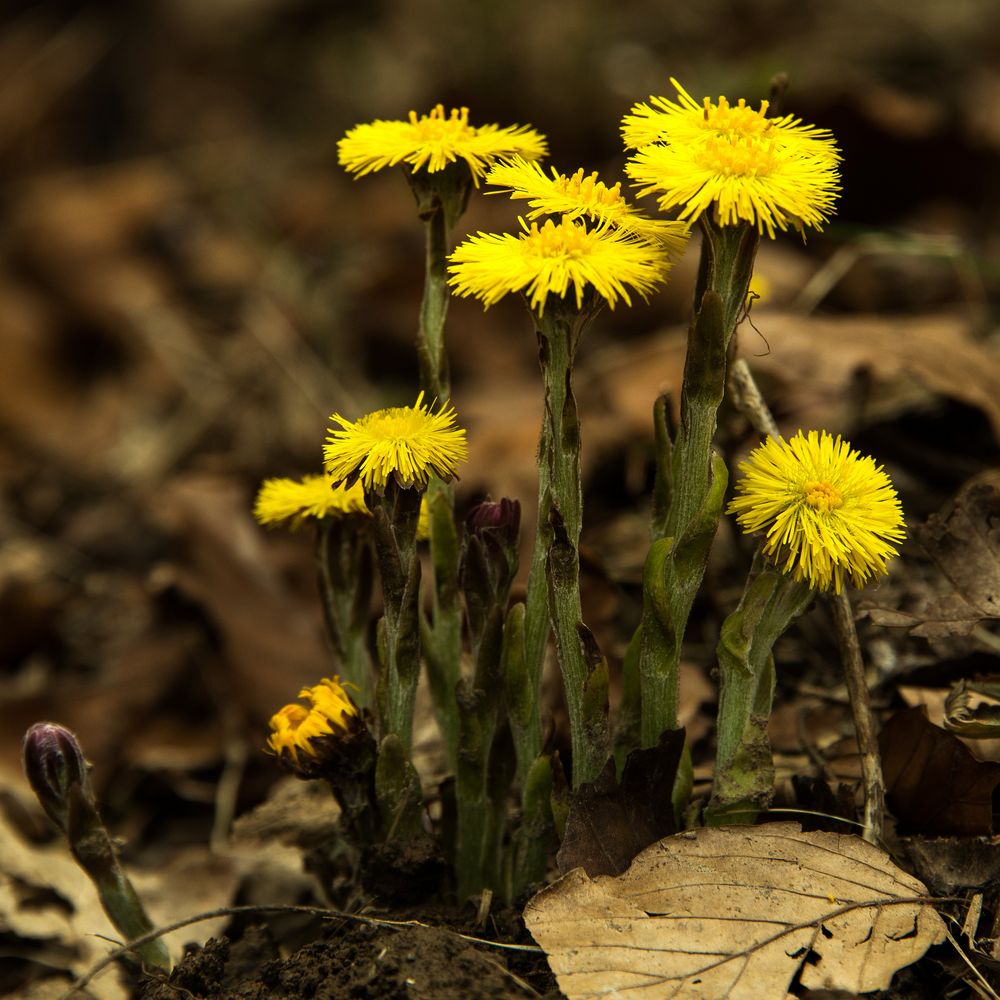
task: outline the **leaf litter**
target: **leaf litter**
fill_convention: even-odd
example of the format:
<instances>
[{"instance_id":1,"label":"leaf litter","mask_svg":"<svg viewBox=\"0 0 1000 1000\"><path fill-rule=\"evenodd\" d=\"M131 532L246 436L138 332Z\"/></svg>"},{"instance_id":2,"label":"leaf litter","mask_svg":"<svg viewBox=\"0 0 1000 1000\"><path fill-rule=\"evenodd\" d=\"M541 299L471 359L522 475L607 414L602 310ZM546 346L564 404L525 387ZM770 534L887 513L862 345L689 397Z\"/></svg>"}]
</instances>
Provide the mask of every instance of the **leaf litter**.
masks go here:
<instances>
[{"instance_id":1,"label":"leaf litter","mask_svg":"<svg viewBox=\"0 0 1000 1000\"><path fill-rule=\"evenodd\" d=\"M767 1000L784 997L796 976L803 987L868 992L888 987L896 971L920 959L929 947L946 939L944 922L928 901L926 886L894 865L885 852L855 836L803 831L797 823L777 823L754 828L703 828L663 839L640 854L622 876L590 878L577 868L537 895L525 909L525 923L546 952L561 989L572 1000L595 996L641 997L645 1000Z\"/></svg>"}]
</instances>

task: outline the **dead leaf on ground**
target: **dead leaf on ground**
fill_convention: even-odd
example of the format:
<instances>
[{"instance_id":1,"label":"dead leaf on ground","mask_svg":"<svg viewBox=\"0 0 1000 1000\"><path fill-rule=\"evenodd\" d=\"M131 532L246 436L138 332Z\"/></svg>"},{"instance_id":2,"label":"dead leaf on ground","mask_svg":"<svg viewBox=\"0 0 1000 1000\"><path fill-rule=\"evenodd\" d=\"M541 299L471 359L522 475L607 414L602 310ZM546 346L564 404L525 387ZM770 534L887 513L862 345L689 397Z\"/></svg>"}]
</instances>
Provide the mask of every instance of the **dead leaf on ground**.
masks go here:
<instances>
[{"instance_id":1,"label":"dead leaf on ground","mask_svg":"<svg viewBox=\"0 0 1000 1000\"><path fill-rule=\"evenodd\" d=\"M963 622L966 632L982 619L1000 617L1000 488L992 481L975 481L965 485L955 499L940 512L929 517L925 523L912 529L914 535L956 589L957 605L953 599L948 606L953 614L960 609L965 611ZM914 629L914 634L934 636L925 627ZM929 619L935 611L933 607L927 611Z\"/></svg>"},{"instance_id":2,"label":"dead leaf on ground","mask_svg":"<svg viewBox=\"0 0 1000 1000\"><path fill-rule=\"evenodd\" d=\"M888 806L906 832L934 835L991 835L994 829L993 795L1000 782L1000 763L978 760L957 736L929 723L924 707L919 706L898 713L885 724L879 737Z\"/></svg>"},{"instance_id":3,"label":"dead leaf on ground","mask_svg":"<svg viewBox=\"0 0 1000 1000\"><path fill-rule=\"evenodd\" d=\"M631 751L626 761L620 785L616 780L614 760L610 760L594 782L584 782L572 797L564 835L557 857L560 871L581 867L591 876L621 874L643 848L676 830L672 800L672 791L685 740L685 730L664 731L656 747Z\"/></svg>"},{"instance_id":4,"label":"dead leaf on ground","mask_svg":"<svg viewBox=\"0 0 1000 1000\"><path fill-rule=\"evenodd\" d=\"M802 986L863 992L888 988L894 972L918 960L930 946L945 940L944 923L932 907L920 899L928 894L924 885L892 864L886 853L854 836L802 831L796 823L701 829L661 840L638 856L624 876L590 879L578 868L536 896L525 909L526 926L545 951L563 992L572 1000L599 995L641 995L646 1000L768 1000L786 997L789 984L800 968Z\"/></svg>"},{"instance_id":5,"label":"dead leaf on ground","mask_svg":"<svg viewBox=\"0 0 1000 1000\"><path fill-rule=\"evenodd\" d=\"M859 372L869 372L878 388L866 400L869 418L894 415L905 395L920 387L936 395L951 398L981 410L990 423L995 437L1000 439L1000 370L996 351L973 338L963 317L947 314L896 319L876 315L840 317L769 313L759 332L767 339L764 348L750 330L742 329L739 347L754 371L775 382L771 404L792 415L799 426L844 429L845 419L853 404L844 391Z\"/></svg>"}]
</instances>

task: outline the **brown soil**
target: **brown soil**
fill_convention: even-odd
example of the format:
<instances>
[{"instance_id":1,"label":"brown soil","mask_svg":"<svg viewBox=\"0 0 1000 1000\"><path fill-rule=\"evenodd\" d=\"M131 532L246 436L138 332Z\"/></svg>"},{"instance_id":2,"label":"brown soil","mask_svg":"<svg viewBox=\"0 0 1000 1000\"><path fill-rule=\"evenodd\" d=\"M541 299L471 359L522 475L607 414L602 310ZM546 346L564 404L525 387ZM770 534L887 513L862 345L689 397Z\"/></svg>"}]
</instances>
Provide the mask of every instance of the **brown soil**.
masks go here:
<instances>
[{"instance_id":1,"label":"brown soil","mask_svg":"<svg viewBox=\"0 0 1000 1000\"><path fill-rule=\"evenodd\" d=\"M560 997L543 956L531 953L513 952L476 945L448 930L429 927L390 928L345 922L328 925L322 937L282 959L268 927L251 926L238 941L211 938L204 947L193 950L166 979L147 979L136 992L137 1000L175 1000L179 997L218 1000L296 1000L357 1000L361 998L433 998L437 1000L467 1000L531 996Z\"/></svg>"}]
</instances>

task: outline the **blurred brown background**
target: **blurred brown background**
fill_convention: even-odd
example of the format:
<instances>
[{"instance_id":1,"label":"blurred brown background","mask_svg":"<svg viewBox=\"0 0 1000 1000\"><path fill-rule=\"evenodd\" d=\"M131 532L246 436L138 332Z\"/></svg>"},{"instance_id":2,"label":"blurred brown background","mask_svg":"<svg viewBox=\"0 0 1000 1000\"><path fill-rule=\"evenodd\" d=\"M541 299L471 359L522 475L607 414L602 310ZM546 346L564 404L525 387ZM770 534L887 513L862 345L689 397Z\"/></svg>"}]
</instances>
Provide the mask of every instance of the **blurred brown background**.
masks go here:
<instances>
[{"instance_id":1,"label":"blurred brown background","mask_svg":"<svg viewBox=\"0 0 1000 1000\"><path fill-rule=\"evenodd\" d=\"M805 244L792 233L763 248L759 266L771 289L740 337L785 428L824 426L845 433L890 466L912 517L931 513L966 479L996 464L1000 419L996 334L1000 249L1000 12L993 0L702 3L402 0L348 4L318 0L123 1L117 4L6 4L0 42L0 787L7 805L20 796L19 737L33 720L55 718L79 731L110 815L134 845L205 840L221 773L241 775L238 809L258 801L275 768L260 752L267 714L331 668L319 626L307 535L261 532L248 513L262 477L316 471L327 415L413 399L417 383L412 343L422 277L422 237L407 187L395 171L351 182L336 164L336 141L355 122L468 104L473 123L530 124L549 135L552 165L620 176L619 117L676 76L693 95L765 96L772 73L790 74L786 110L834 131L844 153L844 192L834 224ZM603 315L587 335L579 376L591 501L585 542L606 588L591 597L596 624L613 620L641 565L649 471L648 415L656 393L677 383L694 254L653 302ZM461 504L487 492L531 500L539 402L534 340L523 306L510 300L484 314L476 303L453 303L449 331L457 404L474 452L459 489ZM504 198L478 198L463 221L468 230L511 228L516 212ZM730 416L725 428L737 449L750 443L744 426ZM604 638L614 659L622 635Z\"/></svg>"}]
</instances>

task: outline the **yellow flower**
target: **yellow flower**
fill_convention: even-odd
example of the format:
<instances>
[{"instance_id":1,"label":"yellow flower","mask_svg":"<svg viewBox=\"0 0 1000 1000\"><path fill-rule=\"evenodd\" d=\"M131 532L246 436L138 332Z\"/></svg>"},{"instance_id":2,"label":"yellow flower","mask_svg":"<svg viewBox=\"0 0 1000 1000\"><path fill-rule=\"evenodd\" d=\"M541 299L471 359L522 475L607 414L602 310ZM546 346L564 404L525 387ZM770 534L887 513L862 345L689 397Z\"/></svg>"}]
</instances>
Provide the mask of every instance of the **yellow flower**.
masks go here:
<instances>
[{"instance_id":1,"label":"yellow flower","mask_svg":"<svg viewBox=\"0 0 1000 1000\"><path fill-rule=\"evenodd\" d=\"M351 422L336 412L329 418L341 427L331 428L324 450L326 473L334 483L361 481L365 488L381 491L391 477L403 488L415 487L423 488L432 474L447 482L455 477L458 465L469 457L465 429L455 426L455 410L446 404L435 413L422 403L424 395L421 391L414 406L380 409Z\"/></svg>"},{"instance_id":2,"label":"yellow flower","mask_svg":"<svg viewBox=\"0 0 1000 1000\"><path fill-rule=\"evenodd\" d=\"M638 103L622 122L626 146L638 149L626 164L626 171L641 189L639 194L660 193L659 206L664 211L680 206L679 219L692 221L711 209L722 226L747 221L773 238L777 228L821 227L830 217L840 188L838 167L840 155L830 131L804 125L792 116L767 119L768 102L762 102L759 111L748 107L742 98L734 107L722 96L716 105L707 98L700 105L672 78L679 95L678 103L662 97L651 98L654 107Z\"/></svg>"},{"instance_id":3,"label":"yellow flower","mask_svg":"<svg viewBox=\"0 0 1000 1000\"><path fill-rule=\"evenodd\" d=\"M888 475L870 457L863 457L846 442L825 432L799 433L789 440L768 438L739 467L743 475L729 509L746 532L766 531L765 554L780 567L816 589L841 591L847 575L858 588L871 578L885 573L887 561L896 554L895 544L905 537L902 508Z\"/></svg>"},{"instance_id":4,"label":"yellow flower","mask_svg":"<svg viewBox=\"0 0 1000 1000\"><path fill-rule=\"evenodd\" d=\"M671 266L670 258L663 248L607 225L592 229L565 217L558 225L549 219L541 226L520 221L524 232L517 234L478 234L458 246L449 258L451 262L449 283L458 295L479 297L487 308L508 293L523 292L528 296L531 308L541 313L550 294L565 298L572 285L578 309L582 306L584 292L589 285L613 307L620 298L630 305L629 286L645 298L663 281Z\"/></svg>"},{"instance_id":5,"label":"yellow flower","mask_svg":"<svg viewBox=\"0 0 1000 1000\"><path fill-rule=\"evenodd\" d=\"M318 753L311 743L314 738L346 733L351 725L351 720L358 716L358 710L337 677L324 678L316 686L303 688L297 697L311 701L310 709L295 703L286 705L270 718L271 735L268 740L268 748L280 758L283 752L288 752L293 762L298 763L298 751L304 751L309 757L315 757Z\"/></svg>"},{"instance_id":6,"label":"yellow flower","mask_svg":"<svg viewBox=\"0 0 1000 1000\"><path fill-rule=\"evenodd\" d=\"M322 475L308 475L299 480L285 478L272 478L263 482L257 495L254 506L254 517L261 525L272 526L288 521L292 530L298 529L306 518L335 517L353 513L369 514L360 485L332 487L328 479Z\"/></svg>"},{"instance_id":7,"label":"yellow flower","mask_svg":"<svg viewBox=\"0 0 1000 1000\"><path fill-rule=\"evenodd\" d=\"M659 243L674 257L679 256L686 246L689 233L687 225L669 220L652 220L644 217L622 197L620 182L609 187L599 179L597 172L586 175L581 167L571 176L560 174L553 168L549 177L539 163L517 158L495 165L486 177L487 182L509 192L511 199L527 199L530 210L526 217L530 222L544 215L557 214L576 220L584 217L631 233L653 243Z\"/></svg>"},{"instance_id":8,"label":"yellow flower","mask_svg":"<svg viewBox=\"0 0 1000 1000\"><path fill-rule=\"evenodd\" d=\"M419 116L412 110L407 120L380 120L355 126L338 143L339 163L358 177L400 163L408 164L414 173L424 167L430 173L441 171L457 160L466 161L476 185L496 158L519 155L531 160L547 154L546 140L541 134L526 126L501 127L497 125L472 126L468 122L468 108L453 109L447 117L443 105L439 104L427 115Z\"/></svg>"}]
</instances>

